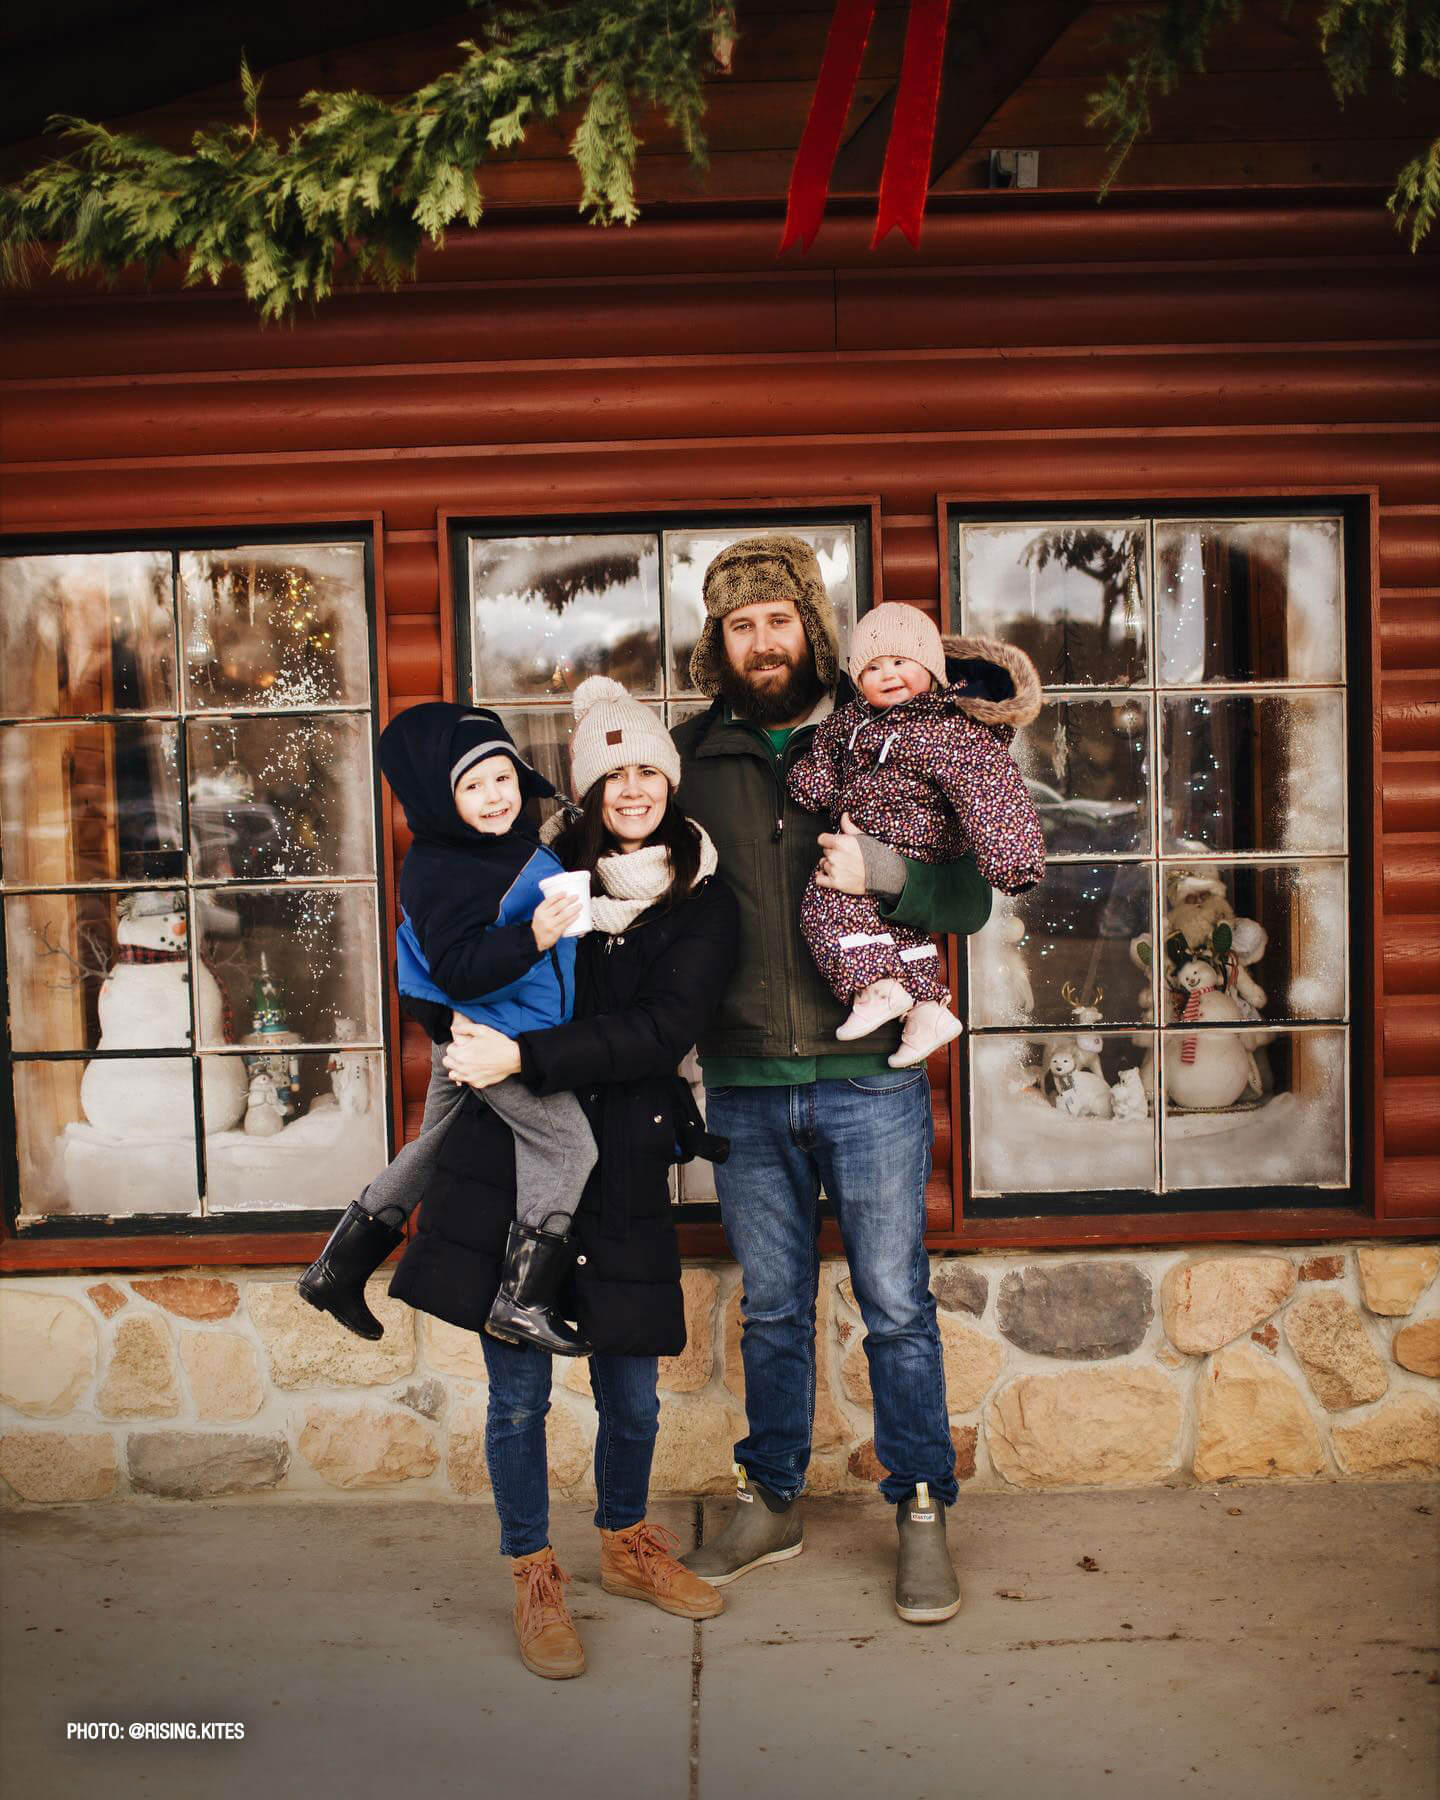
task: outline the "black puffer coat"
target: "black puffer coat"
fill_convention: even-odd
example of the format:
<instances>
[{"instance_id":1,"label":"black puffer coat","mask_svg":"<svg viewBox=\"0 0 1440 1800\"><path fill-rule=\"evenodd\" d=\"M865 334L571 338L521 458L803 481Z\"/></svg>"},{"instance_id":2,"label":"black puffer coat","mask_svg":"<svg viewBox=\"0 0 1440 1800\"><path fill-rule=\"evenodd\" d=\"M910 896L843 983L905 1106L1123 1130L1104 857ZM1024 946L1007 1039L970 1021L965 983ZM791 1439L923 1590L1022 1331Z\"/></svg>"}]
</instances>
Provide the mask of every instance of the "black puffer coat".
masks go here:
<instances>
[{"instance_id":1,"label":"black puffer coat","mask_svg":"<svg viewBox=\"0 0 1440 1800\"><path fill-rule=\"evenodd\" d=\"M694 1150L693 1123L685 1118L688 1089L675 1076L676 1067L710 1017L734 970L738 933L737 902L721 877L711 876L679 906L647 914L621 934L590 933L578 942L575 1017L567 1024L519 1037L525 1079L541 1093L575 1090L595 1132L601 1155L580 1202L574 1226L583 1253L564 1307L597 1351L611 1354L674 1355L686 1345L679 1255L667 1183L678 1135ZM423 1193L417 1228L396 1269L389 1291L409 1304L465 1329L480 1330L496 1293L507 1233L515 1213L514 1141L502 1120L472 1094L445 1139L435 1175ZM437 1038L449 1034L438 1020L428 1024Z\"/></svg>"}]
</instances>

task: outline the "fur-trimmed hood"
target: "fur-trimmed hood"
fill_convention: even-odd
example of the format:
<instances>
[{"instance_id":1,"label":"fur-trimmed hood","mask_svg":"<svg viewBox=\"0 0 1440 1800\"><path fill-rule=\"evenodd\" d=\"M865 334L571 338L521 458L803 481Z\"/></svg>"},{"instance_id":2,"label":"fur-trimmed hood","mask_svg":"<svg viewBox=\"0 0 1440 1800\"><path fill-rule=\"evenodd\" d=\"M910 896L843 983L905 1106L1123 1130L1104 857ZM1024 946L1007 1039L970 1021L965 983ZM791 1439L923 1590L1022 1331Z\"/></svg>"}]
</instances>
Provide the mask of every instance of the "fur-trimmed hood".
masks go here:
<instances>
[{"instance_id":1,"label":"fur-trimmed hood","mask_svg":"<svg viewBox=\"0 0 1440 1800\"><path fill-rule=\"evenodd\" d=\"M1019 728L1033 721L1044 704L1044 695L1037 670L1027 653L1000 640L972 635L943 636L950 696L964 712L983 724Z\"/></svg>"}]
</instances>

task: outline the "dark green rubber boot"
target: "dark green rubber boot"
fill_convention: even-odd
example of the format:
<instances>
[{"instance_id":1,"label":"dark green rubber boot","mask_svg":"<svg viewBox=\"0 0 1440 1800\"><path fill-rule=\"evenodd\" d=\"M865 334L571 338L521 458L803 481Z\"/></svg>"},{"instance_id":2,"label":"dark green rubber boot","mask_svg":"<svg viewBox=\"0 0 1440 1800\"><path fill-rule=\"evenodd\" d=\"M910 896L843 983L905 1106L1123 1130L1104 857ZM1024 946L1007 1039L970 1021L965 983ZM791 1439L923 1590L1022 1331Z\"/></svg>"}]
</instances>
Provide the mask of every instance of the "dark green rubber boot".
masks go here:
<instances>
[{"instance_id":1,"label":"dark green rubber boot","mask_svg":"<svg viewBox=\"0 0 1440 1800\"><path fill-rule=\"evenodd\" d=\"M798 1556L803 1548L803 1526L799 1498L787 1502L760 1484L749 1481L743 1468L736 1464L737 1489L735 1511L718 1535L679 1559L686 1568L712 1586L721 1587L760 1566Z\"/></svg>"},{"instance_id":2,"label":"dark green rubber boot","mask_svg":"<svg viewBox=\"0 0 1440 1800\"><path fill-rule=\"evenodd\" d=\"M947 1547L945 1506L930 1497L927 1483L921 1482L913 1496L897 1505L896 1518L899 1539L895 1588L895 1608L901 1619L914 1623L939 1623L953 1617L961 1607L960 1585Z\"/></svg>"}]
</instances>

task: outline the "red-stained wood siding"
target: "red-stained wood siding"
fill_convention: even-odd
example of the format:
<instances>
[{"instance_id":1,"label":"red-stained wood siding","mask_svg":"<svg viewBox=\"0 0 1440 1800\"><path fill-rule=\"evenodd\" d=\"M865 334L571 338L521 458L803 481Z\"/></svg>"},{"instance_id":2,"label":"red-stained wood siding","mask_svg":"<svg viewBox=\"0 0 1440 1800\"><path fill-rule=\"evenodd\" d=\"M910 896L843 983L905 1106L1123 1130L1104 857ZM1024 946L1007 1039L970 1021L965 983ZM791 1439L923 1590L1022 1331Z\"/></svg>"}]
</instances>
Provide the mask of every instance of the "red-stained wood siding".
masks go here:
<instances>
[{"instance_id":1,"label":"red-stained wood siding","mask_svg":"<svg viewBox=\"0 0 1440 1800\"><path fill-rule=\"evenodd\" d=\"M263 331L233 293L87 293L52 285L10 302L0 374L0 528L51 533L282 519L383 519L379 593L390 709L445 692L453 623L443 610L437 513L493 516L830 497L879 498L880 597L939 607L938 495L1056 503L1073 496L1376 490L1378 592L1355 597L1374 613L1379 639L1375 1203L1381 1221L1417 1220L1440 1211L1440 709L1440 258L1404 252L1378 209L1358 204L1082 208L1034 202L934 216L920 257L896 247L870 256L864 220L836 220L808 259L775 263L776 220L690 219L604 234L546 221L487 225L426 262L413 290L343 294L315 317ZM950 1216L951 1091L938 1070L934 1221ZM423 1044L405 1034L396 1068L403 1121L415 1128L427 1070ZM1008 1240L1070 1241L1073 1225L1006 1225ZM390 816L394 857L404 853L403 820Z\"/></svg>"}]
</instances>

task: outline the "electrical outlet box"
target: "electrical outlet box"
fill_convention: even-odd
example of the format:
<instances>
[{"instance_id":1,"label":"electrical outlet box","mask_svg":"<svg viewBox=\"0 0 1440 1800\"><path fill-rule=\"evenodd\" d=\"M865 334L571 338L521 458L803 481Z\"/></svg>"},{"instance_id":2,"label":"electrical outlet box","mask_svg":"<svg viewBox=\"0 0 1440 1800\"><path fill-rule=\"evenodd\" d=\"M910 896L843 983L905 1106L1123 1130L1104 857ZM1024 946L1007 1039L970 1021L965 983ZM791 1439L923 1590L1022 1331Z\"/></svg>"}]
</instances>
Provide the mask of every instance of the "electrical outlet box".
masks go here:
<instances>
[{"instance_id":1,"label":"electrical outlet box","mask_svg":"<svg viewBox=\"0 0 1440 1800\"><path fill-rule=\"evenodd\" d=\"M1038 150L991 150L989 165L989 185L993 188L1038 188Z\"/></svg>"}]
</instances>

